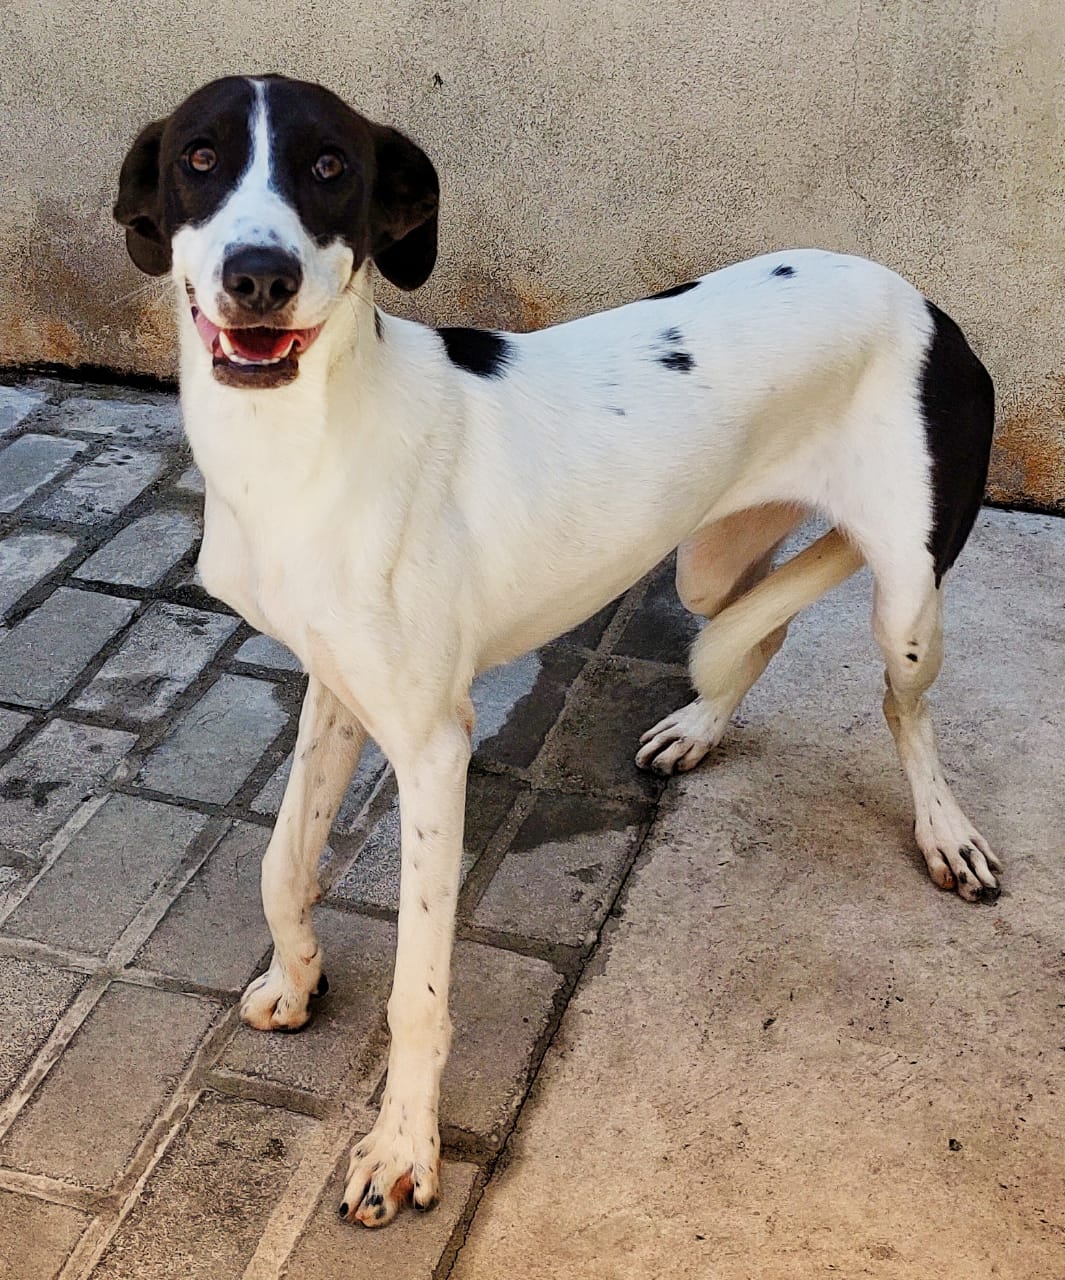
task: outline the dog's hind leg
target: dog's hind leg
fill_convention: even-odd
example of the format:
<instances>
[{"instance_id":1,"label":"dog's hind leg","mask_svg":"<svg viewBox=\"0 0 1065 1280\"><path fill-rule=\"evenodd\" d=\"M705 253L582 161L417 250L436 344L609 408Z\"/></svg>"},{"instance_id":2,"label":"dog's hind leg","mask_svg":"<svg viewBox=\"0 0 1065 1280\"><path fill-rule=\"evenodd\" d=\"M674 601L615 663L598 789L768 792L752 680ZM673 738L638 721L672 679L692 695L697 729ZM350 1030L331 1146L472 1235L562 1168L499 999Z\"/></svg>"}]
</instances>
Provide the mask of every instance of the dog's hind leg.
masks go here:
<instances>
[{"instance_id":1,"label":"dog's hind leg","mask_svg":"<svg viewBox=\"0 0 1065 1280\"><path fill-rule=\"evenodd\" d=\"M321 955L311 919L311 908L320 896L317 873L318 860L366 739L364 728L328 689L312 675L303 702L292 768L274 830L263 861L261 884L264 910L275 946L270 968L246 987L239 1011L244 1022L260 1030L299 1030L310 1018L310 997L324 992L326 984L321 965Z\"/></svg>"},{"instance_id":2,"label":"dog's hind leg","mask_svg":"<svg viewBox=\"0 0 1065 1280\"><path fill-rule=\"evenodd\" d=\"M936 585L931 558L922 548L914 552L920 564L900 564L897 546L881 565L870 555L875 582L874 633L886 663L883 709L913 793L915 809L914 834L934 882L943 889L955 889L967 901L991 901L999 896L996 874L1003 866L962 811L945 781L925 692L935 680L942 662L942 589Z\"/></svg>"},{"instance_id":3,"label":"dog's hind leg","mask_svg":"<svg viewBox=\"0 0 1065 1280\"><path fill-rule=\"evenodd\" d=\"M635 763L663 774L692 769L720 739L734 711L783 643L788 622L805 607L853 573L862 564L861 554L834 529L782 566L756 581L750 590L728 604L706 624L691 649L690 672L699 697L644 733ZM772 548L750 568L750 574L765 574Z\"/></svg>"}]
</instances>

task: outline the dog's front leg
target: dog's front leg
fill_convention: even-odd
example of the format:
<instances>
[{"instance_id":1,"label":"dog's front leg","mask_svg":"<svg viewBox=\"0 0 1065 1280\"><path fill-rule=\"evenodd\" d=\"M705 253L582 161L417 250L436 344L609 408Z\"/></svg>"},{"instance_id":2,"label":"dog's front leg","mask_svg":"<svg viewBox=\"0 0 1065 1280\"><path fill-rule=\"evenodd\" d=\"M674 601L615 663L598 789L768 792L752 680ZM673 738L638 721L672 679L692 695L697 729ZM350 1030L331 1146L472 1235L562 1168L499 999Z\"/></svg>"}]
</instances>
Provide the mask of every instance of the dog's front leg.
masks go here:
<instances>
[{"instance_id":1,"label":"dog's front leg","mask_svg":"<svg viewBox=\"0 0 1065 1280\"><path fill-rule=\"evenodd\" d=\"M391 1041L386 1085L379 1117L370 1134L353 1147L341 1212L369 1226L384 1226L409 1197L420 1211L430 1209L438 1199L440 1157L438 1102L440 1080L450 1042L448 987L462 849L466 773L470 755L468 727L458 718L438 727L417 749L393 755L400 796L402 864L396 969L388 1010Z\"/></svg>"},{"instance_id":2,"label":"dog's front leg","mask_svg":"<svg viewBox=\"0 0 1065 1280\"><path fill-rule=\"evenodd\" d=\"M326 990L319 949L310 913L320 894L317 871L319 857L366 739L366 731L329 689L312 675L303 702L292 768L274 830L262 864L262 894L264 910L275 946L270 969L250 984L242 997L241 1018L259 1030L297 1030L310 1019L310 998Z\"/></svg>"}]
</instances>

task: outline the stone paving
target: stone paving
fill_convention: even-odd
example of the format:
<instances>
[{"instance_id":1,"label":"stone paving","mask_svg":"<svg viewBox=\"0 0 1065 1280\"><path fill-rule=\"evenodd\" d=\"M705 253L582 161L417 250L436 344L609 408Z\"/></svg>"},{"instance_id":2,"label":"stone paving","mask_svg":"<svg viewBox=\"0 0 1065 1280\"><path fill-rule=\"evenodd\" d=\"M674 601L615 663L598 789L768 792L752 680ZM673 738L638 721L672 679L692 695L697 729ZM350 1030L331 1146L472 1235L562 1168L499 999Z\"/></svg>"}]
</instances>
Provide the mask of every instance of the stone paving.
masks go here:
<instances>
[{"instance_id":1,"label":"stone paving","mask_svg":"<svg viewBox=\"0 0 1065 1280\"><path fill-rule=\"evenodd\" d=\"M325 894L317 916L332 985L309 1029L297 1036L262 1036L239 1025L235 1001L270 953L258 892L259 861L278 807L295 738L302 679L293 658L205 594L194 579L201 487L183 444L173 396L41 379L0 389L0 1100L0 1279L306 1277L445 1276L575 985L653 820L662 785L632 767L634 739L687 692L682 659L693 629L661 571L561 641L480 680L452 1005L456 1042L443 1084L444 1201L429 1218L408 1214L378 1235L336 1221L340 1169L352 1139L372 1125L387 1051L384 1009L392 969L398 878L398 817L393 778L378 751L368 750L341 810L320 870Z\"/></svg>"}]
</instances>

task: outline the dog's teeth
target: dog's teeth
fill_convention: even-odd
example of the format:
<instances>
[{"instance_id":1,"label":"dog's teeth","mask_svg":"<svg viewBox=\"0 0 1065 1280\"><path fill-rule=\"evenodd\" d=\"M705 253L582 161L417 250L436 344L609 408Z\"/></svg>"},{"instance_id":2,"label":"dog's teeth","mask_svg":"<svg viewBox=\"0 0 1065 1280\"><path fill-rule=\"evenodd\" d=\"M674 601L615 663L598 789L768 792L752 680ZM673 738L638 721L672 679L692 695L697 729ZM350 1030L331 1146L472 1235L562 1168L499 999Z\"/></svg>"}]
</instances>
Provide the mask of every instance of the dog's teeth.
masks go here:
<instances>
[{"instance_id":1,"label":"dog's teeth","mask_svg":"<svg viewBox=\"0 0 1065 1280\"><path fill-rule=\"evenodd\" d=\"M225 330L220 330L218 337L220 347L227 360L232 363L243 366L270 366L281 362L282 357L256 359L244 357L236 351Z\"/></svg>"}]
</instances>

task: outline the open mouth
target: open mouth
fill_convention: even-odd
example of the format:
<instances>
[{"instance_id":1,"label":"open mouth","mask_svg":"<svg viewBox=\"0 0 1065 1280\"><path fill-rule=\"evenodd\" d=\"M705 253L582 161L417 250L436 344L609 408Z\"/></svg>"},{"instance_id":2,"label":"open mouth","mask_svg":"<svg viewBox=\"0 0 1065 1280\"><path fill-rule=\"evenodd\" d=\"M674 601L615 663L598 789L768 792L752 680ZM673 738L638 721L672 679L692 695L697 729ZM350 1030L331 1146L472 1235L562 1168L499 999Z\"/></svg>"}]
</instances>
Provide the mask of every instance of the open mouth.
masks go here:
<instances>
[{"instance_id":1,"label":"open mouth","mask_svg":"<svg viewBox=\"0 0 1065 1280\"><path fill-rule=\"evenodd\" d=\"M299 356L311 346L321 331L322 325L307 329L281 329L262 326L243 326L223 329L210 321L198 306L192 291L188 290L192 318L202 342L212 357L214 377L226 385L241 387L270 388L290 382L299 374Z\"/></svg>"}]
</instances>

